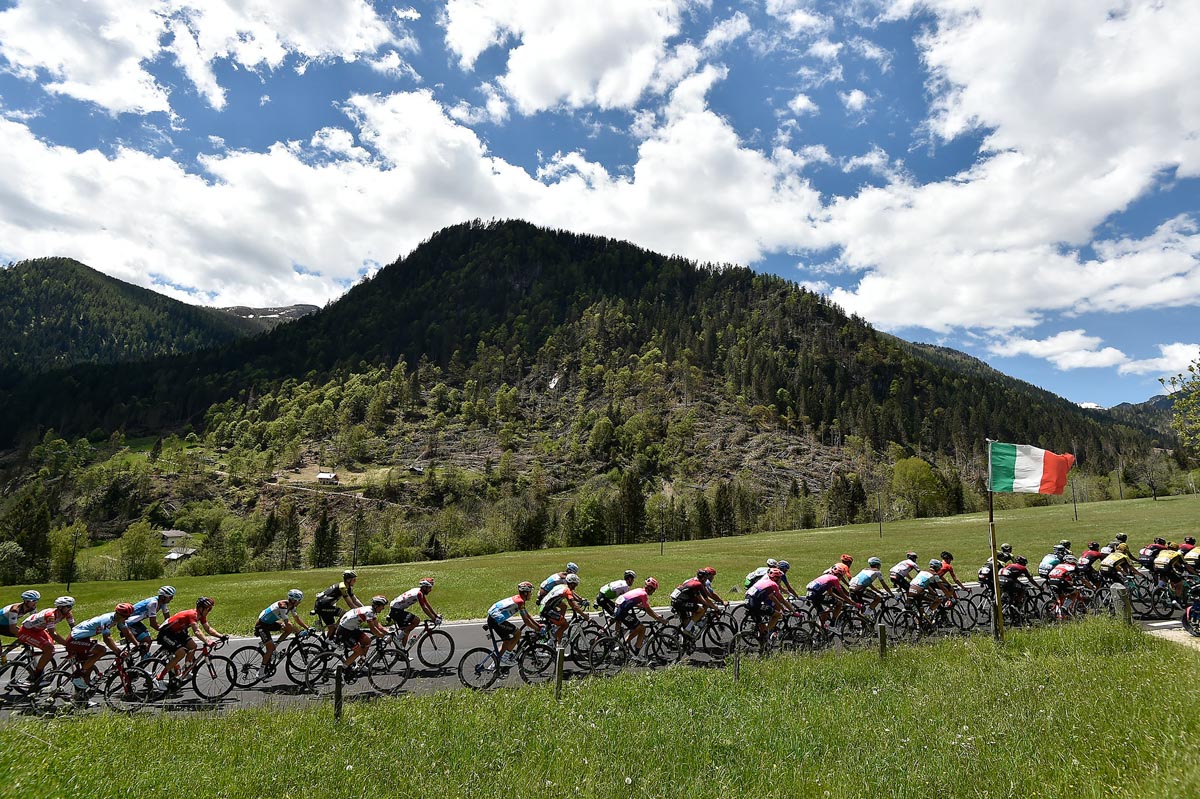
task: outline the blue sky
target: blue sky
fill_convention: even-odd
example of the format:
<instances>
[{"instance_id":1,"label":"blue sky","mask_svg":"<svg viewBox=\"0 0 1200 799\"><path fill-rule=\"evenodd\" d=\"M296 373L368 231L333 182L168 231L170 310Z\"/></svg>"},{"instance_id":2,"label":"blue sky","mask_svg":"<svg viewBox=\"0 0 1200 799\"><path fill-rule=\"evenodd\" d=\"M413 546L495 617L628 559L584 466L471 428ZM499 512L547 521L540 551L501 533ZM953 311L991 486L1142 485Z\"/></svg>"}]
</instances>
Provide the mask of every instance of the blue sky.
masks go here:
<instances>
[{"instance_id":1,"label":"blue sky","mask_svg":"<svg viewBox=\"0 0 1200 799\"><path fill-rule=\"evenodd\" d=\"M0 214L0 259L66 254L125 280L204 304L322 303L443 227L470 218L510 218L617 237L700 260L744 264L807 284L890 333L965 350L1004 371L1081 403L1137 402L1161 391L1157 378L1183 370L1200 352L1196 323L1200 288L1200 54L1188 36L1200 27L1200 5L1195 2L882 0L828 3L805 0L457 0L406 3L360 0L0 0Z\"/></svg>"}]
</instances>

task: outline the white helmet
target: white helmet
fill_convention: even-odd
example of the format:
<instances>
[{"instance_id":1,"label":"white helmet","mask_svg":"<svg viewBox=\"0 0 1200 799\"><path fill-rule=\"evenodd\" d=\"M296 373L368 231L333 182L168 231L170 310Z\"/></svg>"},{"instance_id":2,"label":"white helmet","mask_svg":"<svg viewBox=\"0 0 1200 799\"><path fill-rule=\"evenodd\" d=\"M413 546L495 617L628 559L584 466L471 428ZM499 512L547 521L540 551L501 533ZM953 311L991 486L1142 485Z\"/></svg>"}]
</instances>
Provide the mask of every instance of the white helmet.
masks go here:
<instances>
[{"instance_id":1,"label":"white helmet","mask_svg":"<svg viewBox=\"0 0 1200 799\"><path fill-rule=\"evenodd\" d=\"M76 602L74 598L70 596L61 596L55 599L54 604L56 608L67 609L73 608Z\"/></svg>"},{"instance_id":2,"label":"white helmet","mask_svg":"<svg viewBox=\"0 0 1200 799\"><path fill-rule=\"evenodd\" d=\"M295 602L299 602L303 600L304 595L302 591L298 589L292 589L288 591L287 596L288 600Z\"/></svg>"}]
</instances>

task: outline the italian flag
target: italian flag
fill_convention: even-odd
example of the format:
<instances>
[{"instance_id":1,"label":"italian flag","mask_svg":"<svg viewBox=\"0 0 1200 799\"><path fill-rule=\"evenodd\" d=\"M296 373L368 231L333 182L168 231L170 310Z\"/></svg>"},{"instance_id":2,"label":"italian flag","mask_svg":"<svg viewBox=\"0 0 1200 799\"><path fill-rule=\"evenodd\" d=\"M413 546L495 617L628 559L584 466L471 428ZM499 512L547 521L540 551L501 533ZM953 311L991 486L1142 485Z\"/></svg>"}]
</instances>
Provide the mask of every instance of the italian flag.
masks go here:
<instances>
[{"instance_id":1,"label":"italian flag","mask_svg":"<svg viewBox=\"0 0 1200 799\"><path fill-rule=\"evenodd\" d=\"M994 493L1021 493L1062 494L1066 485L1068 473L1074 462L1074 456L1070 454L1061 455L1031 446L994 442L989 442L989 488Z\"/></svg>"}]
</instances>

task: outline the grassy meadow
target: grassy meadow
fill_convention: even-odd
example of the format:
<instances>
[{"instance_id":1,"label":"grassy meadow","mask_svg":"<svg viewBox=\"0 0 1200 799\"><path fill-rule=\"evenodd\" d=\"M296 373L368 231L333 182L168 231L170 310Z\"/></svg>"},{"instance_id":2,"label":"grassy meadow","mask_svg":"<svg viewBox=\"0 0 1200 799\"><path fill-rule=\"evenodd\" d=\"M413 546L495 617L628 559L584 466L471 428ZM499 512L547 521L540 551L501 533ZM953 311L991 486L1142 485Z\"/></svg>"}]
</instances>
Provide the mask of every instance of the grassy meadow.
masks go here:
<instances>
[{"instance_id":1,"label":"grassy meadow","mask_svg":"<svg viewBox=\"0 0 1200 799\"><path fill-rule=\"evenodd\" d=\"M889 568L911 547L924 559L937 556L944 548L953 552L960 579L969 580L986 557L989 537L986 513L885 523L881 540L876 524L792 531L667 544L661 556L658 544L540 550L434 562L360 567L356 593L367 597L379 592L391 597L413 586L422 576L433 575L437 585L429 600L447 618L480 618L491 603L514 592L516 582L526 579L537 583L572 559L580 565L583 595L591 597L599 586L632 567L641 577L656 575L667 590L705 564L719 570L715 586L724 593L767 557L786 559L792 564L793 584L802 585L847 551L859 560L878 554ZM1106 542L1115 533L1125 531L1136 546L1158 534L1177 539L1195 533L1200 512L1200 495L1081 504L1076 522L1071 505L996 511L997 542L1009 541L1035 563L1060 538L1070 538L1077 552L1090 537ZM202 593L218 599L211 620L217 629L234 633L249 632L259 611L295 586L305 591L307 609L315 592L340 579L341 567L333 569L166 578L154 582L75 582L70 589L79 603L78 619L108 610L118 601L141 599L167 580L176 586L186 604ZM61 583L35 586L48 598L66 590Z\"/></svg>"},{"instance_id":2,"label":"grassy meadow","mask_svg":"<svg viewBox=\"0 0 1200 799\"><path fill-rule=\"evenodd\" d=\"M1106 618L1054 628L1015 632L1002 647L985 636L893 650L883 662L872 652L777 658L743 664L739 682L730 670L675 668L663 672L568 682L558 704L551 686L479 694L463 691L350 704L339 727L328 705L300 709L269 706L223 713L105 715L59 720L13 719L0 728L0 795L15 797L311 797L682 797L839 797L873 795L917 799L932 797L1179 797L1200 795L1199 653L1155 639ZM139 752L170 753L130 759L132 741ZM1143 686L1165 686L1149 698Z\"/></svg>"}]
</instances>

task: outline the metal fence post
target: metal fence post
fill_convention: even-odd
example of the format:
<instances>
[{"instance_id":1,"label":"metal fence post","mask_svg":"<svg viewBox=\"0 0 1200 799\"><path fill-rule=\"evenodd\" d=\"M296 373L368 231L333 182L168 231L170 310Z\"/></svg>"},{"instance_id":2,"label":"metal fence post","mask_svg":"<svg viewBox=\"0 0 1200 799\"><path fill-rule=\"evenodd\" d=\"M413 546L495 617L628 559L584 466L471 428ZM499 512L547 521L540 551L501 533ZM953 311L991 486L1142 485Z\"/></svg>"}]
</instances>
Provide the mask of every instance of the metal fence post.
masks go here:
<instances>
[{"instance_id":1,"label":"metal fence post","mask_svg":"<svg viewBox=\"0 0 1200 799\"><path fill-rule=\"evenodd\" d=\"M741 649L735 645L733 656L734 670L733 668L735 682L740 681L740 659Z\"/></svg>"},{"instance_id":2,"label":"metal fence post","mask_svg":"<svg viewBox=\"0 0 1200 799\"><path fill-rule=\"evenodd\" d=\"M556 648L556 672L555 695L556 700L561 700L565 653L565 646L560 643Z\"/></svg>"},{"instance_id":3,"label":"metal fence post","mask_svg":"<svg viewBox=\"0 0 1200 799\"><path fill-rule=\"evenodd\" d=\"M1133 624L1132 610L1132 603L1128 587L1121 583L1115 582L1110 585L1110 593L1112 597L1115 612L1123 619L1125 623L1131 625Z\"/></svg>"},{"instance_id":4,"label":"metal fence post","mask_svg":"<svg viewBox=\"0 0 1200 799\"><path fill-rule=\"evenodd\" d=\"M879 622L876 626L880 658L886 657L887 651L887 630L885 624Z\"/></svg>"},{"instance_id":5,"label":"metal fence post","mask_svg":"<svg viewBox=\"0 0 1200 799\"><path fill-rule=\"evenodd\" d=\"M334 714L335 720L341 720L343 712L343 686L344 666L339 664L336 668L334 678Z\"/></svg>"}]
</instances>

